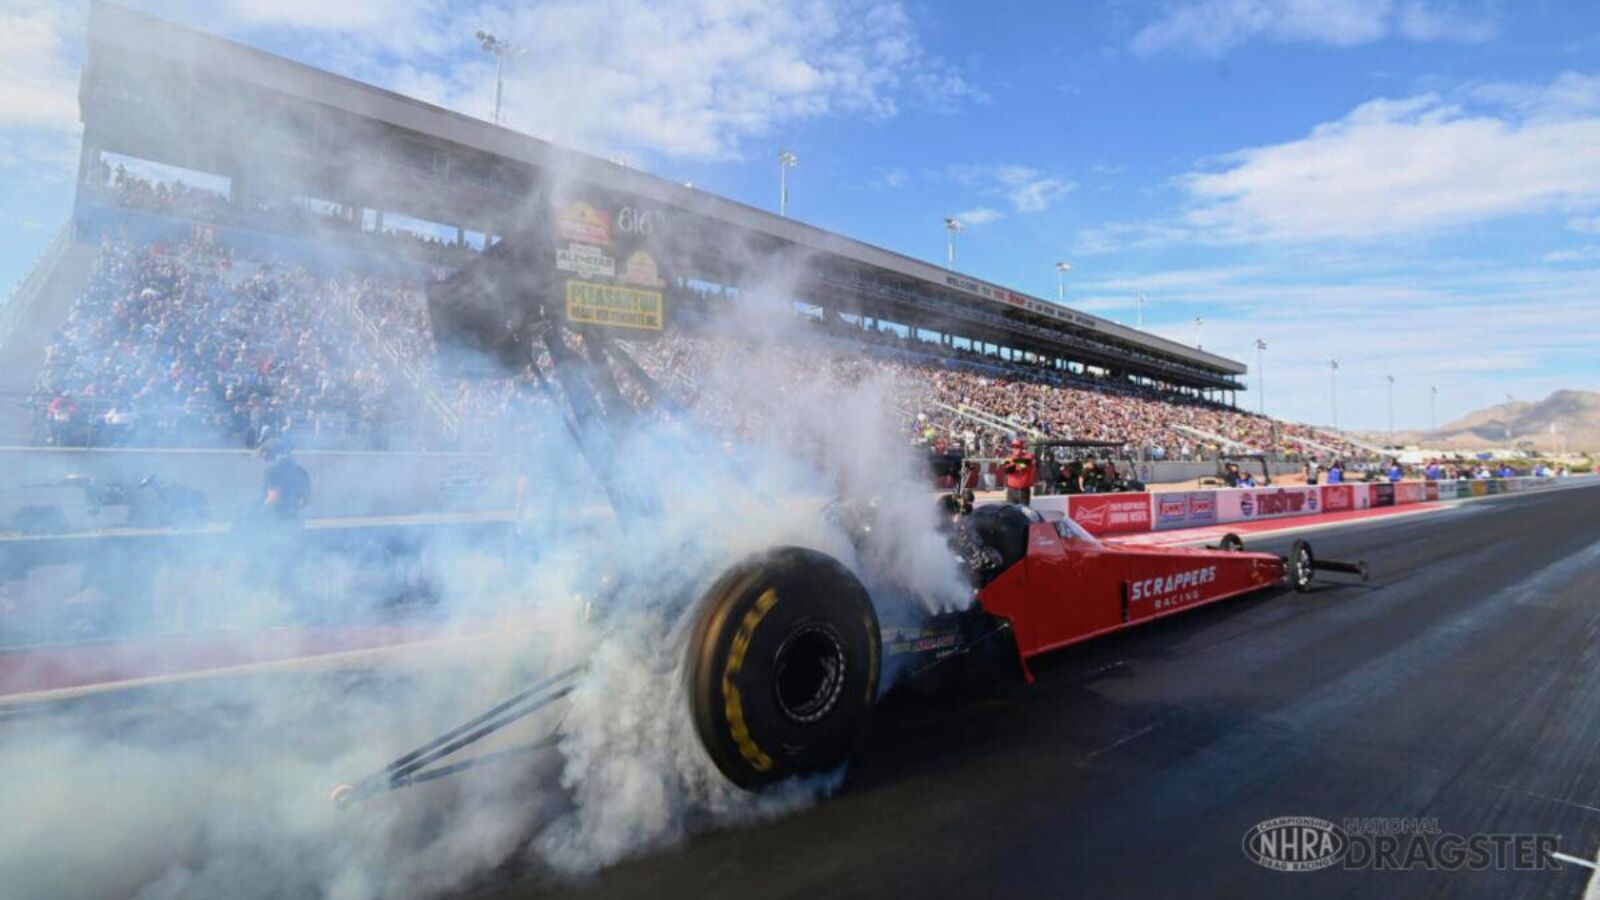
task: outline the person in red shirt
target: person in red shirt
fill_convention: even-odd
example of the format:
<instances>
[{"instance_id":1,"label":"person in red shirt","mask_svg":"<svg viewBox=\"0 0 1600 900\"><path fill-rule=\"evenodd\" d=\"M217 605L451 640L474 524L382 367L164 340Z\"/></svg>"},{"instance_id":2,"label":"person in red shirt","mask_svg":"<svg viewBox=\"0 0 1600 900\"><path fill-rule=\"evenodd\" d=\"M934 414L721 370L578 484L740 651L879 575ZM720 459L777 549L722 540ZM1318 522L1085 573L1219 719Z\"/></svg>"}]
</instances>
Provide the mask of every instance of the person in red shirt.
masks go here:
<instances>
[{"instance_id":1,"label":"person in red shirt","mask_svg":"<svg viewBox=\"0 0 1600 900\"><path fill-rule=\"evenodd\" d=\"M1011 442L1011 455L1003 461L1002 468L1005 475L1007 502L1028 505L1031 500L1031 489L1034 485L1036 477L1036 467L1034 455L1027 451L1023 440L1017 439Z\"/></svg>"}]
</instances>

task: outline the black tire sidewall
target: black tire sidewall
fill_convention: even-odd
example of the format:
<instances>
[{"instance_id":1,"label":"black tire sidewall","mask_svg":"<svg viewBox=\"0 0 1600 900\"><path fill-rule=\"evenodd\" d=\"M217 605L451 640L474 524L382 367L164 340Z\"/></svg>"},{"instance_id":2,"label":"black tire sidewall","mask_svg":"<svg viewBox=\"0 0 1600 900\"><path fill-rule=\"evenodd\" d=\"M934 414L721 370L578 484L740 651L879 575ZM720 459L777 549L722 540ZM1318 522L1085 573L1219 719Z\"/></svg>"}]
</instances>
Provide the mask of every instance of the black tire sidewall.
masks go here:
<instances>
[{"instance_id":1,"label":"black tire sidewall","mask_svg":"<svg viewBox=\"0 0 1600 900\"><path fill-rule=\"evenodd\" d=\"M881 647L877 621L867 592L848 570L828 556L799 548L783 548L733 568L709 590L689 646L689 690L695 725L702 743L719 770L738 786L754 789L791 777L831 769L844 762L866 723L876 692ZM832 708L815 723L795 723L777 704L774 668L779 647L791 636L811 628L822 629L836 639L845 661L844 679ZM743 643L742 654L735 660L735 647Z\"/></svg>"}]
</instances>

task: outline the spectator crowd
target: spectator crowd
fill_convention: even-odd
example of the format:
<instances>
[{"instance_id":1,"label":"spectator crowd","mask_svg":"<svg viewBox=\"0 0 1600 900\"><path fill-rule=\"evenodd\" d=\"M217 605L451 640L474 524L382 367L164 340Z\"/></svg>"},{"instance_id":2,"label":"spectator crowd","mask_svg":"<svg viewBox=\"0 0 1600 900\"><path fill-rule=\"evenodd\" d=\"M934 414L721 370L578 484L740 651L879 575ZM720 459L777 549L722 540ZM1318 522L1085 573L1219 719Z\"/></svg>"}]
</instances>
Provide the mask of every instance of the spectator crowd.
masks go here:
<instances>
[{"instance_id":1,"label":"spectator crowd","mask_svg":"<svg viewBox=\"0 0 1600 900\"><path fill-rule=\"evenodd\" d=\"M474 444L530 436L529 411L551 402L532 366L511 377L447 379L440 372L421 283L349 274L330 278L297 266L236 259L221 245L198 242L140 245L106 242L85 290L54 337L32 401L46 440L59 444L256 445L268 435L292 435L297 443L382 448L399 429L408 432L408 446L442 446L466 434ZM876 379L892 384L893 405L909 440L948 446L977 457L1004 457L1006 443L1016 436L1117 441L1145 459L1207 459L1221 452L1265 452L1300 458L1364 455L1333 435L1178 393L1082 374L1011 362L879 333L837 328L758 346L695 328L677 328L657 340L633 345L634 356L672 400L734 433L749 432L757 415L726 396L700 390L707 372L759 358L759 365L789 372L784 390L801 390L821 372L840 384ZM619 378L627 402L647 403L644 386ZM127 190L145 191L120 172L113 178Z\"/></svg>"}]
</instances>

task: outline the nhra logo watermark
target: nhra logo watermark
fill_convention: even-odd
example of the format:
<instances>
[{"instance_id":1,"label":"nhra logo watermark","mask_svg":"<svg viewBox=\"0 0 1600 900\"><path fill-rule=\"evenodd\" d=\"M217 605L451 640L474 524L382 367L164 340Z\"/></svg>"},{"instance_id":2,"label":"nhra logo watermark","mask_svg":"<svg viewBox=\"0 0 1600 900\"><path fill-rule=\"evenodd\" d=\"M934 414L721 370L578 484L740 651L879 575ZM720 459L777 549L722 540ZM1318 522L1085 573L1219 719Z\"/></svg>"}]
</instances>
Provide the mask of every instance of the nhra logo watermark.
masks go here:
<instances>
[{"instance_id":1,"label":"nhra logo watermark","mask_svg":"<svg viewBox=\"0 0 1600 900\"><path fill-rule=\"evenodd\" d=\"M1543 834L1483 833L1466 834L1441 831L1435 818L1374 818L1344 819L1341 826L1317 817L1289 816L1262 821L1246 832L1241 844L1246 857L1262 867L1285 872L1309 872L1336 866L1345 870L1406 871L1560 870L1559 835Z\"/></svg>"},{"instance_id":2,"label":"nhra logo watermark","mask_svg":"<svg viewBox=\"0 0 1600 900\"><path fill-rule=\"evenodd\" d=\"M1258 865L1275 870L1294 872L1312 871L1334 865L1343 857L1348 845L1347 837L1340 827L1320 818L1291 816L1272 819L1259 823L1246 832L1242 844L1245 855Z\"/></svg>"}]
</instances>

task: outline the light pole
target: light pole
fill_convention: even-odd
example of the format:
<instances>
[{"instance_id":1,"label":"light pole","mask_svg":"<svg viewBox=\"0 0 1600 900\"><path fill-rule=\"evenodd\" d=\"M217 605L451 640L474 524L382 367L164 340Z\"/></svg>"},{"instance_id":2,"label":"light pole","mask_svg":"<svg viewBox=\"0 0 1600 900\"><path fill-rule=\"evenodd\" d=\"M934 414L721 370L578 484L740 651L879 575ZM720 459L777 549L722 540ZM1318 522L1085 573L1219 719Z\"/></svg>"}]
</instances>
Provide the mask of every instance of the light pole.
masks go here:
<instances>
[{"instance_id":1,"label":"light pole","mask_svg":"<svg viewBox=\"0 0 1600 900\"><path fill-rule=\"evenodd\" d=\"M1333 425L1334 432L1339 432L1337 404L1337 373L1340 366L1339 362L1336 358L1329 360L1330 370L1331 402Z\"/></svg>"},{"instance_id":2,"label":"light pole","mask_svg":"<svg viewBox=\"0 0 1600 900\"><path fill-rule=\"evenodd\" d=\"M946 217L943 221L948 233L947 248L947 268L953 269L954 263L954 255L955 237L964 227L958 219L951 217Z\"/></svg>"},{"instance_id":3,"label":"light pole","mask_svg":"<svg viewBox=\"0 0 1600 900\"><path fill-rule=\"evenodd\" d=\"M1257 339L1255 343L1258 354L1258 384L1260 413L1265 417L1264 361L1264 352L1267 348L1266 342L1261 339Z\"/></svg>"},{"instance_id":4,"label":"light pole","mask_svg":"<svg viewBox=\"0 0 1600 900\"><path fill-rule=\"evenodd\" d=\"M1395 378L1391 373L1386 375L1388 391L1387 405L1388 409L1388 429L1389 443L1391 448L1395 446L1394 431L1394 390Z\"/></svg>"},{"instance_id":5,"label":"light pole","mask_svg":"<svg viewBox=\"0 0 1600 900\"><path fill-rule=\"evenodd\" d=\"M1058 275L1058 303L1064 302L1064 275L1073 268L1069 263L1062 261L1058 261L1055 265Z\"/></svg>"},{"instance_id":6,"label":"light pole","mask_svg":"<svg viewBox=\"0 0 1600 900\"><path fill-rule=\"evenodd\" d=\"M1203 349L1202 342L1202 331L1205 320L1203 316L1196 316L1194 320L1195 324L1196 344L1196 349Z\"/></svg>"},{"instance_id":7,"label":"light pole","mask_svg":"<svg viewBox=\"0 0 1600 900\"><path fill-rule=\"evenodd\" d=\"M1142 330L1143 309L1146 303L1146 296L1143 292L1137 296L1137 321L1136 328Z\"/></svg>"},{"instance_id":8,"label":"light pole","mask_svg":"<svg viewBox=\"0 0 1600 900\"><path fill-rule=\"evenodd\" d=\"M493 119L494 124L500 123L503 89L503 68L506 55L519 55L522 51L506 41L490 33L480 29L475 35L480 44L481 49L495 55L497 61L496 70L496 86Z\"/></svg>"},{"instance_id":9,"label":"light pole","mask_svg":"<svg viewBox=\"0 0 1600 900\"><path fill-rule=\"evenodd\" d=\"M787 197L786 180L787 169L797 165L797 157L793 152L786 150L780 150L777 157L780 168L780 216L786 216Z\"/></svg>"}]
</instances>

